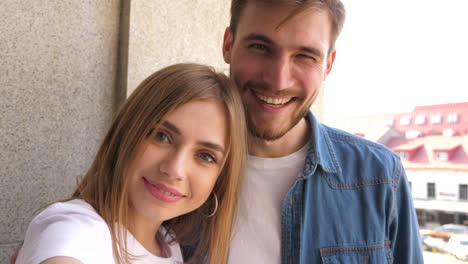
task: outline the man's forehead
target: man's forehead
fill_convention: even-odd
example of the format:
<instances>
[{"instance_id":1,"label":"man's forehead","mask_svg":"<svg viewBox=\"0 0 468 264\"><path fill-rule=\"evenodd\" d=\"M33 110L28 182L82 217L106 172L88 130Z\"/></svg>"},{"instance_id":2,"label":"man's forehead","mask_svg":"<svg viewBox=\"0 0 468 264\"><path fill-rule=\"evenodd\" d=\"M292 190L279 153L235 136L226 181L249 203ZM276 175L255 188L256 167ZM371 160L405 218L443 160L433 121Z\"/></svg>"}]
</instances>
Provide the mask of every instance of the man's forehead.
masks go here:
<instances>
[{"instance_id":1,"label":"man's forehead","mask_svg":"<svg viewBox=\"0 0 468 264\"><path fill-rule=\"evenodd\" d=\"M259 23L265 25L269 25L269 27L279 30L286 25L295 22L299 22L299 24L306 21L311 16L317 14L322 16L326 16L329 21L330 17L327 11L310 6L301 6L301 7L284 4L271 4L271 1L249 1L243 11L239 19L239 24L244 24L244 26L251 27ZM254 19L256 23L251 23ZM267 17L269 19L260 19Z\"/></svg>"},{"instance_id":2,"label":"man's forehead","mask_svg":"<svg viewBox=\"0 0 468 264\"><path fill-rule=\"evenodd\" d=\"M236 38L243 40L250 40L252 35L261 36L269 40L264 42L269 42L281 45L286 44L293 48L304 47L318 48L324 52L328 49L329 45L331 30L330 22L328 13L322 10L310 9L300 13L295 14L293 17L289 17L294 10L293 8L287 9L282 9L272 6L262 7L266 4L254 4L246 9L237 29ZM262 40L260 37L256 39Z\"/></svg>"},{"instance_id":3,"label":"man's forehead","mask_svg":"<svg viewBox=\"0 0 468 264\"><path fill-rule=\"evenodd\" d=\"M285 23L292 19L311 12L326 12L326 11L310 4L305 4L300 1L273 1L257 0L255 1L247 1L242 13L245 13L246 10L250 10L251 12L266 13L276 10L282 11L282 16L278 17L278 20L281 22L276 26L280 26ZM240 20L242 20L242 16L241 14Z\"/></svg>"}]
</instances>

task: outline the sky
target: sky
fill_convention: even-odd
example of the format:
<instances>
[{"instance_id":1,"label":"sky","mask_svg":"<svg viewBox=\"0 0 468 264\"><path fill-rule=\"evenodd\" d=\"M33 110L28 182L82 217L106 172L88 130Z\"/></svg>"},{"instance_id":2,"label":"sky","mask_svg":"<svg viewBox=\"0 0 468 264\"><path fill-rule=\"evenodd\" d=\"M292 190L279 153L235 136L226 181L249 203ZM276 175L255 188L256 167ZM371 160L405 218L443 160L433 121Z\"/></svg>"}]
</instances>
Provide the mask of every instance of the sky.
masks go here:
<instances>
[{"instance_id":1,"label":"sky","mask_svg":"<svg viewBox=\"0 0 468 264\"><path fill-rule=\"evenodd\" d=\"M332 124L346 116L354 116L411 111L416 105L424 105L463 102L468 102L468 14L468 0L343 0L347 11L347 19L343 30L336 44L337 54L332 71L324 85L326 122Z\"/></svg>"}]
</instances>

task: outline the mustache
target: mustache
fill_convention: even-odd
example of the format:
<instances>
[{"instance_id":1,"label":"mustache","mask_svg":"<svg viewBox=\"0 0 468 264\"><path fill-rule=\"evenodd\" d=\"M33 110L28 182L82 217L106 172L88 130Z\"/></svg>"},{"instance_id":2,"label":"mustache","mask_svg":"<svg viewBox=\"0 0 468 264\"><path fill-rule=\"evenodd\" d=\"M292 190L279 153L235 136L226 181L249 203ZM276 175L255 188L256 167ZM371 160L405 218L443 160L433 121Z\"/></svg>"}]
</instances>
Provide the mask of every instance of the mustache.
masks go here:
<instances>
[{"instance_id":1,"label":"mustache","mask_svg":"<svg viewBox=\"0 0 468 264\"><path fill-rule=\"evenodd\" d=\"M291 92L291 89L276 91L275 90L270 88L266 83L260 82L251 81L247 81L243 86L243 90L251 90L261 92L263 92L267 94L279 97L298 97L297 93L295 93Z\"/></svg>"}]
</instances>

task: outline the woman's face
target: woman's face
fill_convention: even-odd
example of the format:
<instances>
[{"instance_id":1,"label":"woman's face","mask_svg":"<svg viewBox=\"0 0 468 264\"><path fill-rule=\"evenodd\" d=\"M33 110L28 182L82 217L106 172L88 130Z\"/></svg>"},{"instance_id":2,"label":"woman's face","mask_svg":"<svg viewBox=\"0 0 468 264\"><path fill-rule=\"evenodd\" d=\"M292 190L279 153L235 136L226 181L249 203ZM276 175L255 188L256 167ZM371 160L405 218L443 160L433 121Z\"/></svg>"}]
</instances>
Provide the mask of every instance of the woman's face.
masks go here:
<instances>
[{"instance_id":1,"label":"woman's face","mask_svg":"<svg viewBox=\"0 0 468 264\"><path fill-rule=\"evenodd\" d=\"M144 217L151 221L161 222L190 212L201 206L208 198L222 169L227 155L226 151L228 139L226 112L220 100L195 100L179 107L164 118L159 126L155 128L155 137L143 140L138 149L136 157L129 170L130 175L129 194L131 212L137 217Z\"/></svg>"}]
</instances>

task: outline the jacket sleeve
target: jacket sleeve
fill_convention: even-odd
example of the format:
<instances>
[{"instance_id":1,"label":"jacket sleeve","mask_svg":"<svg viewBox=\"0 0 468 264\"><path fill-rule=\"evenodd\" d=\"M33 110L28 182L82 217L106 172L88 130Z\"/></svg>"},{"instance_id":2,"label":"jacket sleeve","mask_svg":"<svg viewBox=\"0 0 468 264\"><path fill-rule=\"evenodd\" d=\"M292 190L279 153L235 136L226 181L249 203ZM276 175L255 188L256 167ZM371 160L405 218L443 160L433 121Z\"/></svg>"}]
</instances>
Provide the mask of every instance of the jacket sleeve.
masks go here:
<instances>
[{"instance_id":1,"label":"jacket sleeve","mask_svg":"<svg viewBox=\"0 0 468 264\"><path fill-rule=\"evenodd\" d=\"M402 264L409 263L413 264L424 263L422 252L422 247L416 214L409 185L405 171L400 161L398 159L396 166L394 192L392 214L389 224L389 232L391 243L392 251L394 259L394 263L400 263Z\"/></svg>"}]
</instances>

